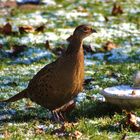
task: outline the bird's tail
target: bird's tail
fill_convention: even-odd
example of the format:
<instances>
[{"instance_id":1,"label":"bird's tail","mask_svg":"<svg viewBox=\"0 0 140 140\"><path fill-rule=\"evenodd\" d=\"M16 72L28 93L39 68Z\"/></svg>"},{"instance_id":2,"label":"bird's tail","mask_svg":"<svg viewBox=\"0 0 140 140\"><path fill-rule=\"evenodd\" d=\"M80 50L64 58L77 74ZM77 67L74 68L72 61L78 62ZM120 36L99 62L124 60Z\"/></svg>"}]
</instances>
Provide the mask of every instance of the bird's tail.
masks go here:
<instances>
[{"instance_id":1,"label":"bird's tail","mask_svg":"<svg viewBox=\"0 0 140 140\"><path fill-rule=\"evenodd\" d=\"M0 101L1 102L6 102L6 103L10 102L14 102L23 98L27 98L27 90L26 89L24 90L10 98L5 100Z\"/></svg>"}]
</instances>

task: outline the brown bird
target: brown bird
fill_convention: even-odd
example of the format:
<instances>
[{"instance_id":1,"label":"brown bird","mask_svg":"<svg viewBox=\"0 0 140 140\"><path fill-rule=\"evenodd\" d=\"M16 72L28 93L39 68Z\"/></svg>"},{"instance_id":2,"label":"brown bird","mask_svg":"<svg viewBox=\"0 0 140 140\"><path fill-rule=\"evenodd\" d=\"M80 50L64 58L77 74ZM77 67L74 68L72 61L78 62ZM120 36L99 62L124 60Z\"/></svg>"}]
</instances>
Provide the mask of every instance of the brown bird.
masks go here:
<instances>
[{"instance_id":1,"label":"brown bird","mask_svg":"<svg viewBox=\"0 0 140 140\"><path fill-rule=\"evenodd\" d=\"M59 112L69 104L80 91L82 91L83 87L84 75L84 64L83 43L83 39L90 35L94 32L97 32L89 25L79 25L75 30L73 34L68 38L69 44L67 50L55 61L47 65L38 72L31 80L27 88L9 99L0 102L13 102L23 98L28 98L40 105L51 110L51 111L55 112L58 117L58 112Z\"/></svg>"}]
</instances>

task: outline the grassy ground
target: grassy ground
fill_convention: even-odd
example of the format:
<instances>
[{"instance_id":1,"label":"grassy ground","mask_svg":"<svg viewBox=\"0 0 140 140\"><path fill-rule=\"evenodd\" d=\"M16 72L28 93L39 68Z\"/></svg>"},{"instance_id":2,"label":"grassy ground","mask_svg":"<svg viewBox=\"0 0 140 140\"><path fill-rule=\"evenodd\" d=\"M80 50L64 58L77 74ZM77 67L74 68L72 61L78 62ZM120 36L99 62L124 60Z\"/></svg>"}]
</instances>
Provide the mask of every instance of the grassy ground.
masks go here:
<instances>
[{"instance_id":1,"label":"grassy ground","mask_svg":"<svg viewBox=\"0 0 140 140\"><path fill-rule=\"evenodd\" d=\"M118 0L117 2L121 5L124 12L120 15L114 16L111 15L111 11L114 3L106 0L102 1L97 0L95 1L87 0L83 2L79 0L66 1L60 0L62 1L55 0L56 4L48 6L43 5L31 8L30 6L16 7L8 8L5 13L5 16L0 16L0 25L3 26L6 22L10 22L14 31L18 31L18 26L27 25L38 26L45 23L45 31L38 33L29 33L4 36L5 35L0 34L0 43L4 45L0 52L0 99L4 99L9 97L26 88L29 81L34 75L39 70L45 65L55 60L57 56L52 51L46 50L44 46L46 40L49 40L51 48L63 46L66 47L66 39L77 25L87 23L92 25L98 32L96 35L92 36L85 40L85 44L92 47L93 51L85 53L85 77L94 79L90 83L86 84L84 92L90 95L96 95L104 88L117 85L124 84L132 85L132 76L134 72L140 69L140 51L139 47L140 43L140 30L139 32L140 24L140 8L139 10L140 5L139 1L135 0ZM82 101L77 103L77 106L73 112L67 116L69 120L76 121L77 124L72 127L67 127L67 131L73 133L77 130L82 133L81 139L96 139L100 140L117 139L122 139L125 133L128 139L139 139L140 137L139 133L132 132L129 127L123 127L123 123L119 123L126 117L124 113L116 107L103 102L101 103L87 99L83 99ZM0 105L0 139L67 139L70 137L60 137L51 134L51 131L60 127L60 124L51 122L46 118L50 116L49 111L28 100L21 100L6 106ZM20 54L16 57L9 57L8 54L10 48L14 43L19 45L24 44L28 46L25 51ZM112 41L120 47L110 51L106 51L102 50L102 45L108 41ZM138 110L134 112L138 115L140 115L140 111ZM108 21L104 18L107 17Z\"/></svg>"}]
</instances>

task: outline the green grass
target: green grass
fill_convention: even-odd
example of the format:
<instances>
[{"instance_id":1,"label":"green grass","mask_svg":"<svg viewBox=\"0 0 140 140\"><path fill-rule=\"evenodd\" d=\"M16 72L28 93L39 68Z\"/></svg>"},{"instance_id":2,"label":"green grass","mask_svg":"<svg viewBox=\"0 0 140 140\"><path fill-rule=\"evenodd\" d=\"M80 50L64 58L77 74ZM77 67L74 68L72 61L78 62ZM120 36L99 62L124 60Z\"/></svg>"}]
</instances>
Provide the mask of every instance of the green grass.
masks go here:
<instances>
[{"instance_id":1,"label":"green grass","mask_svg":"<svg viewBox=\"0 0 140 140\"><path fill-rule=\"evenodd\" d=\"M45 56L40 59L36 59L42 53L46 51L44 47L45 40L48 33L53 33L57 36L57 40L53 36L49 39L51 47L56 48L54 47L66 46L65 41L66 37L70 35L71 31L65 33L59 29L71 29L80 24L87 23L93 24L94 28L98 31L99 35L94 37L92 36L90 40L85 40L86 44L91 44L95 49L94 53L84 54L87 56L90 54L89 60L95 64L91 65L85 66L85 77L92 77L94 80L85 86L84 91L89 95L98 94L104 88L117 85L126 84L132 85L133 83L132 79L134 72L140 69L139 29L140 25L139 16L140 12L132 13L131 9L137 9L140 7L139 2L127 0L125 1L119 0L118 2L122 5L124 12L122 15L115 16L111 16L111 11L113 4L112 2L103 2L87 0L86 3L82 3L80 0L66 1L61 0L61 1L56 0L57 4L56 6L52 6L46 7L42 5L36 8L30 9L20 8L22 7L13 8L11 14L5 17L1 17L15 26L28 25L36 26L37 19L35 20L36 16L36 12L40 12L41 17L40 20L45 21L45 29L44 33L26 33L22 35L20 34L5 36L0 33L0 40L4 40L2 42L4 47L0 52L0 59L2 60L0 63L0 99L8 98L26 88L30 79L45 65L55 60L57 56L50 52L51 56ZM132 132L129 127L124 126L124 122L123 121L126 116L124 112L117 107L106 103L100 103L96 101L85 99L77 105L75 109L71 113L67 115L68 120L78 123L79 124L67 129L67 131L72 133L78 130L83 134L81 139L102 140L115 139L119 140L126 134L128 139L139 139L140 135L136 132ZM28 100L20 100L4 107L0 106L0 135L0 139L8 139L12 140L19 139L46 139L50 140L65 139L70 139L67 137L60 137L51 134L51 131L61 126L61 124L52 122L48 119L50 112L46 109ZM24 38L30 38L32 36L37 39L35 41L29 40L24 44L28 46L24 53L19 54L17 58L13 57L9 57L3 53L10 48L10 45L15 44L21 44L21 40ZM103 51L104 56L103 60L98 59L91 55L100 53L101 48L106 41L111 40L115 43L120 46L119 51L120 55L116 55L117 58L108 59L115 54L112 52L107 52ZM87 13L86 16L66 16L73 10ZM38 134L37 130L39 125L45 125L47 129ZM108 16L109 22L100 21L104 16ZM140 113L140 110L133 110L139 117ZM119 27L124 23L129 23L124 27ZM129 24L134 25L129 28L125 28ZM106 31L106 35L102 35L102 31ZM128 59L123 59L124 56L128 56ZM110 32L112 28L112 35L109 36ZM10 113L13 109L16 113ZM0 21L0 25L5 24ZM1 120L2 115L5 118ZM56 14L60 12L60 16ZM53 124L53 128L49 126ZM32 19L35 22L31 22ZM121 31L122 35L119 35ZM114 50L118 52L118 49ZM81 10L79 7L80 4Z\"/></svg>"}]
</instances>

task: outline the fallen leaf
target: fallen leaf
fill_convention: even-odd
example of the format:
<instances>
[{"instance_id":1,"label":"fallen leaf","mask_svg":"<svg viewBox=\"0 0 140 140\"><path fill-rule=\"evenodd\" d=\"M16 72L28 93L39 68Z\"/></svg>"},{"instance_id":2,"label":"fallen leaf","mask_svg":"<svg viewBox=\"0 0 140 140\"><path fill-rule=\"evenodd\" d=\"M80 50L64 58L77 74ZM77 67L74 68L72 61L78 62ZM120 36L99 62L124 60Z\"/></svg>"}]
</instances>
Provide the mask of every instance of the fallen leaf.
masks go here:
<instances>
[{"instance_id":1,"label":"fallen leaf","mask_svg":"<svg viewBox=\"0 0 140 140\"><path fill-rule=\"evenodd\" d=\"M87 12L87 9L82 6L78 6L77 9L78 12Z\"/></svg>"},{"instance_id":2,"label":"fallen leaf","mask_svg":"<svg viewBox=\"0 0 140 140\"><path fill-rule=\"evenodd\" d=\"M11 133L6 130L4 132L4 136L5 138L9 138L11 135Z\"/></svg>"},{"instance_id":3,"label":"fallen leaf","mask_svg":"<svg viewBox=\"0 0 140 140\"><path fill-rule=\"evenodd\" d=\"M3 27L2 29L2 33L5 35L10 35L12 32L12 27L10 23L6 23Z\"/></svg>"},{"instance_id":4,"label":"fallen leaf","mask_svg":"<svg viewBox=\"0 0 140 140\"><path fill-rule=\"evenodd\" d=\"M88 85L90 82L94 81L94 78L92 77L87 77L84 81L84 85Z\"/></svg>"},{"instance_id":5,"label":"fallen leaf","mask_svg":"<svg viewBox=\"0 0 140 140\"><path fill-rule=\"evenodd\" d=\"M124 134L123 135L121 139L122 140L127 140L127 138L125 137L127 137L126 133Z\"/></svg>"},{"instance_id":6,"label":"fallen leaf","mask_svg":"<svg viewBox=\"0 0 140 140\"><path fill-rule=\"evenodd\" d=\"M109 20L107 16L104 16L105 21L108 22Z\"/></svg>"},{"instance_id":7,"label":"fallen leaf","mask_svg":"<svg viewBox=\"0 0 140 140\"><path fill-rule=\"evenodd\" d=\"M119 48L117 47L119 46L114 43L110 41L107 41L103 46L103 48L107 51L111 51L112 49Z\"/></svg>"},{"instance_id":8,"label":"fallen leaf","mask_svg":"<svg viewBox=\"0 0 140 140\"><path fill-rule=\"evenodd\" d=\"M130 127L132 131L140 132L140 117L137 117L134 113L128 112L127 115L126 123L129 127L130 125Z\"/></svg>"},{"instance_id":9,"label":"fallen leaf","mask_svg":"<svg viewBox=\"0 0 140 140\"><path fill-rule=\"evenodd\" d=\"M9 86L16 87L18 84L16 82L12 81L10 82L8 82L7 85Z\"/></svg>"},{"instance_id":10,"label":"fallen leaf","mask_svg":"<svg viewBox=\"0 0 140 140\"><path fill-rule=\"evenodd\" d=\"M37 27L36 27L35 31L38 32L43 32L45 28L45 27L44 23L43 25L41 25Z\"/></svg>"},{"instance_id":11,"label":"fallen leaf","mask_svg":"<svg viewBox=\"0 0 140 140\"><path fill-rule=\"evenodd\" d=\"M71 123L65 122L64 125L65 128L71 128L79 124L77 123Z\"/></svg>"},{"instance_id":12,"label":"fallen leaf","mask_svg":"<svg viewBox=\"0 0 140 140\"><path fill-rule=\"evenodd\" d=\"M26 108L28 109L33 108L33 102L31 100L27 100L26 104L25 105Z\"/></svg>"},{"instance_id":13,"label":"fallen leaf","mask_svg":"<svg viewBox=\"0 0 140 140\"><path fill-rule=\"evenodd\" d=\"M2 35L3 30L2 26L1 28L0 26L0 32Z\"/></svg>"},{"instance_id":14,"label":"fallen leaf","mask_svg":"<svg viewBox=\"0 0 140 140\"><path fill-rule=\"evenodd\" d=\"M76 130L72 135L72 138L78 139L81 138L82 134L81 132Z\"/></svg>"},{"instance_id":15,"label":"fallen leaf","mask_svg":"<svg viewBox=\"0 0 140 140\"><path fill-rule=\"evenodd\" d=\"M34 32L34 28L33 27L28 25L23 25L25 26L21 26L19 27L19 31L22 35L22 33Z\"/></svg>"},{"instance_id":16,"label":"fallen leaf","mask_svg":"<svg viewBox=\"0 0 140 140\"><path fill-rule=\"evenodd\" d=\"M37 128L35 131L36 134L39 134L46 133L42 130L44 129Z\"/></svg>"},{"instance_id":17,"label":"fallen leaf","mask_svg":"<svg viewBox=\"0 0 140 140\"><path fill-rule=\"evenodd\" d=\"M24 51L26 50L24 49L28 47L25 45L12 45L11 48L11 54L12 56L16 56L20 53Z\"/></svg>"},{"instance_id":18,"label":"fallen leaf","mask_svg":"<svg viewBox=\"0 0 140 140\"><path fill-rule=\"evenodd\" d=\"M51 48L48 40L46 40L45 47L47 50L51 50Z\"/></svg>"},{"instance_id":19,"label":"fallen leaf","mask_svg":"<svg viewBox=\"0 0 140 140\"><path fill-rule=\"evenodd\" d=\"M83 44L84 52L87 53L93 53L94 51L91 45L87 45Z\"/></svg>"},{"instance_id":20,"label":"fallen leaf","mask_svg":"<svg viewBox=\"0 0 140 140\"><path fill-rule=\"evenodd\" d=\"M0 44L0 49L4 48L3 47L3 44Z\"/></svg>"},{"instance_id":21,"label":"fallen leaf","mask_svg":"<svg viewBox=\"0 0 140 140\"><path fill-rule=\"evenodd\" d=\"M134 89L131 94L132 95L136 95L136 91Z\"/></svg>"},{"instance_id":22,"label":"fallen leaf","mask_svg":"<svg viewBox=\"0 0 140 140\"><path fill-rule=\"evenodd\" d=\"M82 135L82 133L76 130L77 131L72 132L68 132L66 129L66 128L70 128L74 126L72 123L64 123L60 128L56 129L51 132L52 135L55 135L59 137L69 137L71 139L79 139Z\"/></svg>"},{"instance_id":23,"label":"fallen leaf","mask_svg":"<svg viewBox=\"0 0 140 140\"><path fill-rule=\"evenodd\" d=\"M112 10L112 15L115 16L120 15L118 14L123 14L123 11L122 6L116 3L114 3Z\"/></svg>"},{"instance_id":24,"label":"fallen leaf","mask_svg":"<svg viewBox=\"0 0 140 140\"><path fill-rule=\"evenodd\" d=\"M51 132L52 135L55 135L59 137L65 136L63 137L69 136L69 133L65 130L65 126L63 124L60 128L56 129Z\"/></svg>"}]
</instances>

